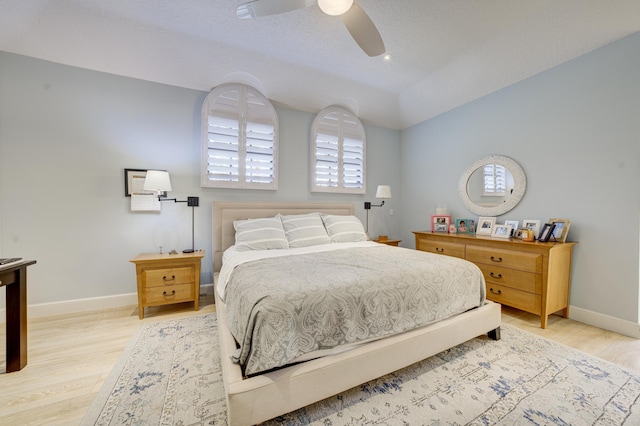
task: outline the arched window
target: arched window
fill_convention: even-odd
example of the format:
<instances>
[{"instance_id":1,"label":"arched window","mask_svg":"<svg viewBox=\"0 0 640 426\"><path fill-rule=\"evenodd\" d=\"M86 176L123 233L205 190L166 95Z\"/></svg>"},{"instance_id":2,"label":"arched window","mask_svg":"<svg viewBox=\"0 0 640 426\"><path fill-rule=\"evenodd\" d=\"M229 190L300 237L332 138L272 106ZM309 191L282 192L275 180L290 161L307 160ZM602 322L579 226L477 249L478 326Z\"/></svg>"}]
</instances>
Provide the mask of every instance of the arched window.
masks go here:
<instances>
[{"instance_id":1,"label":"arched window","mask_svg":"<svg viewBox=\"0 0 640 426\"><path fill-rule=\"evenodd\" d=\"M235 83L218 86L213 89L203 102L202 115L203 128L201 170L202 180L201 185L205 187L276 190L278 183L277 163L278 153L278 120L276 112L270 101L254 88L243 84Z\"/></svg>"},{"instance_id":2,"label":"arched window","mask_svg":"<svg viewBox=\"0 0 640 426\"><path fill-rule=\"evenodd\" d=\"M351 112L341 106L331 106L321 111L313 121L311 133L311 192L329 192L361 194L366 193L365 176L365 132L360 120Z\"/></svg>"}]
</instances>

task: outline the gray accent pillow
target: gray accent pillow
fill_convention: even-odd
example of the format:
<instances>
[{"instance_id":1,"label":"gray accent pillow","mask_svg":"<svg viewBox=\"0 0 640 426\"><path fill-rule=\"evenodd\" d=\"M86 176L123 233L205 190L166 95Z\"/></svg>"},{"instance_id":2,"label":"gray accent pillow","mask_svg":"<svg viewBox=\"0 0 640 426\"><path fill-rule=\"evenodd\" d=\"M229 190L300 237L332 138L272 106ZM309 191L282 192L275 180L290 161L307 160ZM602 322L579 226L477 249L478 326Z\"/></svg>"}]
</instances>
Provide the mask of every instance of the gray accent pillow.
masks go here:
<instances>
[{"instance_id":1,"label":"gray accent pillow","mask_svg":"<svg viewBox=\"0 0 640 426\"><path fill-rule=\"evenodd\" d=\"M284 249L288 249L289 245L280 218L276 216L277 217L242 220L234 221L234 227L236 231L235 242L238 251L263 250Z\"/></svg>"},{"instance_id":2,"label":"gray accent pillow","mask_svg":"<svg viewBox=\"0 0 640 426\"><path fill-rule=\"evenodd\" d=\"M280 215L287 240L290 248L303 247L331 243L331 240L326 230L319 213L315 213L296 215Z\"/></svg>"},{"instance_id":3,"label":"gray accent pillow","mask_svg":"<svg viewBox=\"0 0 640 426\"><path fill-rule=\"evenodd\" d=\"M322 219L329 236L334 243L347 242L354 242L367 241L368 237L360 220L356 216L330 215L322 215Z\"/></svg>"}]
</instances>

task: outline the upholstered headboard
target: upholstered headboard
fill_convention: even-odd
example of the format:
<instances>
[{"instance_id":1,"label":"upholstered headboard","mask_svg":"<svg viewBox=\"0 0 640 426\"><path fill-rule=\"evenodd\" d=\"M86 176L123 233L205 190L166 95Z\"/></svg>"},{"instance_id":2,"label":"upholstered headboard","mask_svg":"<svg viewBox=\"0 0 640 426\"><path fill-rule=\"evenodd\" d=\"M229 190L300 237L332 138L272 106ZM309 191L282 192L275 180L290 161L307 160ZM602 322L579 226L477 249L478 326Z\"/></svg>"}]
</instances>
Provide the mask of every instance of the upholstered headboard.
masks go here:
<instances>
[{"instance_id":1,"label":"upholstered headboard","mask_svg":"<svg viewBox=\"0 0 640 426\"><path fill-rule=\"evenodd\" d=\"M222 264L222 255L224 251L235 243L235 230L232 223L236 220L250 219L275 216L279 213L285 215L319 212L337 215L354 215L354 205L350 203L257 203L213 201L212 231L214 272L219 272Z\"/></svg>"}]
</instances>

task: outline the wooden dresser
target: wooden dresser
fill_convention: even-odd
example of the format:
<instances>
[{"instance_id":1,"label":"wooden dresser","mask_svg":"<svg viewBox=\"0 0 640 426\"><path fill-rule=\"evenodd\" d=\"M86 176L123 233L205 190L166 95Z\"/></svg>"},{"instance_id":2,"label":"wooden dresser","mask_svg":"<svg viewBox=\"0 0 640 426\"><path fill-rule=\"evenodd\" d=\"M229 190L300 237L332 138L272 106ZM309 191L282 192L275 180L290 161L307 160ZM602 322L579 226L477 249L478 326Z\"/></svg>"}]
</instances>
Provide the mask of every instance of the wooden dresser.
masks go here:
<instances>
[{"instance_id":1,"label":"wooden dresser","mask_svg":"<svg viewBox=\"0 0 640 426\"><path fill-rule=\"evenodd\" d=\"M144 319L144 307L165 305L193 301L194 305L194 310L198 311L201 260L204 255L204 251L196 251L192 253L166 254L142 254L130 260L136 267L139 313L139 318Z\"/></svg>"},{"instance_id":2,"label":"wooden dresser","mask_svg":"<svg viewBox=\"0 0 640 426\"><path fill-rule=\"evenodd\" d=\"M472 262L480 268L485 278L487 299L541 316L541 328L546 328L548 315L560 311L564 318L568 316L569 299L571 280L571 272L572 252L576 242L557 243L527 242L515 239L502 239L487 237L478 237L472 234L457 234L435 233L428 231L414 231L416 249L434 253L462 258Z\"/></svg>"}]
</instances>

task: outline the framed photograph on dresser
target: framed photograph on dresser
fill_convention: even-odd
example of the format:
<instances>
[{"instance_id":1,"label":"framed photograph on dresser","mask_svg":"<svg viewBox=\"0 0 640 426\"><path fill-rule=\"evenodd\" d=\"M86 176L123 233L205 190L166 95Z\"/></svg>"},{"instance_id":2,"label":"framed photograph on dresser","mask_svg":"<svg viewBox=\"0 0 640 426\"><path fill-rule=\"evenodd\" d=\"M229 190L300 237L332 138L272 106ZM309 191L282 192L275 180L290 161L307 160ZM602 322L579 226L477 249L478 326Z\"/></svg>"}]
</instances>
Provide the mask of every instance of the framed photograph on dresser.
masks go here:
<instances>
[{"instance_id":1,"label":"framed photograph on dresser","mask_svg":"<svg viewBox=\"0 0 640 426\"><path fill-rule=\"evenodd\" d=\"M455 223L456 231L457 233L462 234L471 234L475 233L475 220L469 219L456 219L456 225Z\"/></svg>"},{"instance_id":2,"label":"framed photograph on dresser","mask_svg":"<svg viewBox=\"0 0 640 426\"><path fill-rule=\"evenodd\" d=\"M476 235L480 235L491 236L493 228L496 222L496 217L479 217L476 230Z\"/></svg>"},{"instance_id":3,"label":"framed photograph on dresser","mask_svg":"<svg viewBox=\"0 0 640 426\"><path fill-rule=\"evenodd\" d=\"M523 230L524 231L529 229L524 227L520 227L516 230L514 230L513 235L514 233L513 237L517 239L522 239L523 234Z\"/></svg>"},{"instance_id":4,"label":"framed photograph on dresser","mask_svg":"<svg viewBox=\"0 0 640 426\"><path fill-rule=\"evenodd\" d=\"M535 238L539 238L541 225L541 220L523 220L522 227L525 228L532 229L534 232L534 236Z\"/></svg>"},{"instance_id":5,"label":"framed photograph on dresser","mask_svg":"<svg viewBox=\"0 0 640 426\"><path fill-rule=\"evenodd\" d=\"M571 220L567 219L561 219L553 218L549 219L549 223L551 223L555 225L553 232L553 234L557 241L562 243L566 242L566 240L571 222Z\"/></svg>"},{"instance_id":6,"label":"framed photograph on dresser","mask_svg":"<svg viewBox=\"0 0 640 426\"><path fill-rule=\"evenodd\" d=\"M497 224L493 226L491 237L498 238L509 239L511 236L512 229L511 225L507 225Z\"/></svg>"},{"instance_id":7,"label":"framed photograph on dresser","mask_svg":"<svg viewBox=\"0 0 640 426\"><path fill-rule=\"evenodd\" d=\"M505 225L510 225L511 227L511 237L514 237L517 230L518 230L519 226L519 221L515 220L505 220Z\"/></svg>"},{"instance_id":8,"label":"framed photograph on dresser","mask_svg":"<svg viewBox=\"0 0 640 426\"><path fill-rule=\"evenodd\" d=\"M438 232L449 233L449 227L451 223L451 215L431 215L431 232Z\"/></svg>"},{"instance_id":9,"label":"framed photograph on dresser","mask_svg":"<svg viewBox=\"0 0 640 426\"><path fill-rule=\"evenodd\" d=\"M538 240L542 242L548 242L549 240L553 235L555 225L552 223L545 223L541 230L539 235Z\"/></svg>"}]
</instances>

